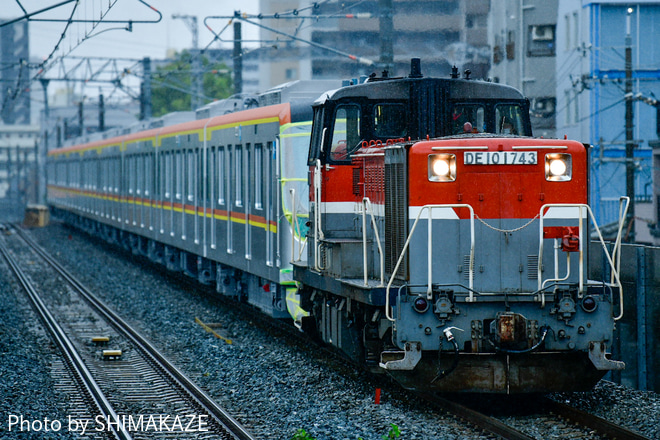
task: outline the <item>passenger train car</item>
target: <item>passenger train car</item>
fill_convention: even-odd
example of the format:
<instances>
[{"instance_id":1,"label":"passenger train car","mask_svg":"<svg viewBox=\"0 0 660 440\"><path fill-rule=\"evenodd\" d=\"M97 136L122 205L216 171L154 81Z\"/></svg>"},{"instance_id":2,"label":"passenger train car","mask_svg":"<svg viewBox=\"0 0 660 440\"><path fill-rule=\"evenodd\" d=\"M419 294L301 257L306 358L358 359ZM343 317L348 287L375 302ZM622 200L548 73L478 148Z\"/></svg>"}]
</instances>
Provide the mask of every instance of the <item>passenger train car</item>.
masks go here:
<instances>
[{"instance_id":1,"label":"passenger train car","mask_svg":"<svg viewBox=\"0 0 660 440\"><path fill-rule=\"evenodd\" d=\"M589 280L589 236L601 237L588 204L589 146L574 141L532 138L528 101L512 87L452 75L446 79L423 78L418 60L413 60L408 78L373 77L343 87L301 82L288 84L249 101L260 106L73 145L49 152L49 202L54 212L70 222L174 269L216 285L217 291L253 305L275 318L288 318L352 360L377 372L386 372L410 389L472 392L517 393L589 389L609 370L622 369L623 363L608 359L614 324L623 312L623 294L618 274L619 238L611 251L602 243L611 267L609 280Z\"/></svg>"}]
</instances>

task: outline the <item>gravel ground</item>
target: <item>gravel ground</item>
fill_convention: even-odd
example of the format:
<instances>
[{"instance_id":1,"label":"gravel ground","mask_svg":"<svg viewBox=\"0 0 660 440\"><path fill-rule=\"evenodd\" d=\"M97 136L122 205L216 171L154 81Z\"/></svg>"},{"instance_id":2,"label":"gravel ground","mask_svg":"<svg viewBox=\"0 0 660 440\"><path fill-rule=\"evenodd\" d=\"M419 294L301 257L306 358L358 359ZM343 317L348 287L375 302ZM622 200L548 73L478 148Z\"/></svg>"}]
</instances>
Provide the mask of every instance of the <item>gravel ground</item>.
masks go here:
<instances>
[{"instance_id":1,"label":"gravel ground","mask_svg":"<svg viewBox=\"0 0 660 440\"><path fill-rule=\"evenodd\" d=\"M311 349L276 335L251 322L219 299L182 286L127 255L75 231L54 224L47 228L31 230L31 234L82 281L180 364L181 368L260 439L289 439L301 428L317 439L379 439L390 431L391 423L399 427L402 439L475 439L488 438L457 421L416 405L408 395L400 395L382 379L375 379L349 366L336 367L337 361L317 354ZM27 395L46 394L40 401L36 415L65 418L60 398L51 388L48 377L50 351L43 353L20 349L34 345L44 350L50 345L38 329L26 328L25 319L12 313L16 308L23 312L29 310L13 292L14 287L0 277L0 333L0 395L23 392ZM604 382L592 393L568 393L553 396L613 421L637 430L652 438L659 438L660 400L657 394L640 392ZM6 415L12 411L30 411L27 399L7 402L4 398L0 404L0 426L6 423ZM535 426L534 420L525 419L536 438L564 438L550 427ZM231 345L207 333L195 323L195 318L219 325L214 329L220 334L233 340ZM38 375L40 383L26 383L26 376L12 372L25 368L26 362L42 373ZM374 392L377 387L383 387L381 405L374 405ZM14 355L8 359L6 350L13 351ZM34 374L27 378L34 382Z\"/></svg>"}]
</instances>

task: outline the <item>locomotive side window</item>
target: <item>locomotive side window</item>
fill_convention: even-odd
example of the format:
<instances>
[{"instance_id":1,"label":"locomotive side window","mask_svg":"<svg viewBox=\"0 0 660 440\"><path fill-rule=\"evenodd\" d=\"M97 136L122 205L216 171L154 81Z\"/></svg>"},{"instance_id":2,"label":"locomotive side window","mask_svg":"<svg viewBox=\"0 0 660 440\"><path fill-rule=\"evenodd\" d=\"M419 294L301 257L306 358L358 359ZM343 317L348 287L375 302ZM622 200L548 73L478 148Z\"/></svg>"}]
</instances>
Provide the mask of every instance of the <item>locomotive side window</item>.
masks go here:
<instances>
[{"instance_id":1,"label":"locomotive side window","mask_svg":"<svg viewBox=\"0 0 660 440\"><path fill-rule=\"evenodd\" d=\"M485 110L484 106L476 104L455 104L452 110L451 117L452 134L475 133L481 133L485 132L487 128L486 125Z\"/></svg>"},{"instance_id":2,"label":"locomotive side window","mask_svg":"<svg viewBox=\"0 0 660 440\"><path fill-rule=\"evenodd\" d=\"M525 133L523 122L524 121L522 108L516 104L501 104L496 106L496 134L505 134L520 135Z\"/></svg>"},{"instance_id":3,"label":"locomotive side window","mask_svg":"<svg viewBox=\"0 0 660 440\"><path fill-rule=\"evenodd\" d=\"M400 104L379 104L374 107L374 135L378 138L399 138L407 136L407 128L406 113L404 105Z\"/></svg>"},{"instance_id":4,"label":"locomotive side window","mask_svg":"<svg viewBox=\"0 0 660 440\"><path fill-rule=\"evenodd\" d=\"M316 107L314 110L314 118L310 140L308 160L308 165L314 165L314 161L320 158L320 153L323 135L325 131L323 124L324 112L322 107Z\"/></svg>"},{"instance_id":5,"label":"locomotive side window","mask_svg":"<svg viewBox=\"0 0 660 440\"><path fill-rule=\"evenodd\" d=\"M346 160L349 152L355 148L359 143L361 139L360 132L360 107L356 105L342 105L337 107L335 114L331 144L330 153L331 160Z\"/></svg>"}]
</instances>

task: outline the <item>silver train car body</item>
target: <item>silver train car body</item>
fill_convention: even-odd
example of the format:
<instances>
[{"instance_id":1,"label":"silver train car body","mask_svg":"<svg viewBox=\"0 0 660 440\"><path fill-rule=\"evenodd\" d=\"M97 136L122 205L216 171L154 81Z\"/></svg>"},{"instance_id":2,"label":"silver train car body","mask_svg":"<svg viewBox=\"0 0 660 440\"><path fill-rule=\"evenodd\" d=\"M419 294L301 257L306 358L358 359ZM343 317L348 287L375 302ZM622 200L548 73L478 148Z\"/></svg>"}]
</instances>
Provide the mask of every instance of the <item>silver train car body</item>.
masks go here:
<instances>
[{"instance_id":1,"label":"silver train car body","mask_svg":"<svg viewBox=\"0 0 660 440\"><path fill-rule=\"evenodd\" d=\"M311 129L311 103L325 90L339 86L339 81L296 81L271 90L255 98L261 105L235 112L236 107L243 109L243 99L209 105L196 113L203 117L197 120L194 113L172 114L121 133L105 133L101 139L77 139L70 145L49 152L47 170L48 192L47 201L54 213L70 223L176 271L181 271L205 284L216 284L218 292L235 296L276 318L288 317L297 306L290 262L293 254L302 255L306 230L308 195L306 160Z\"/></svg>"}]
</instances>

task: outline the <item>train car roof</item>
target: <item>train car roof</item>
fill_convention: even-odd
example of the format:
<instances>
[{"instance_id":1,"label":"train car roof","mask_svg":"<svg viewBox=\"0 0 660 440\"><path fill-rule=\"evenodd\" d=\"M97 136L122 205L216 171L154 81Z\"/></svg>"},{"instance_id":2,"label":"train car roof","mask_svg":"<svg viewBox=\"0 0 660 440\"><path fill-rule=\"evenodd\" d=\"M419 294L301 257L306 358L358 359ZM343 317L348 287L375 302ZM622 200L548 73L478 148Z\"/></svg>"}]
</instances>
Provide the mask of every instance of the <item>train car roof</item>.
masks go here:
<instances>
[{"instance_id":1,"label":"train car roof","mask_svg":"<svg viewBox=\"0 0 660 440\"><path fill-rule=\"evenodd\" d=\"M483 99L502 99L521 100L526 98L516 89L507 85L477 80L456 79L448 78L401 78L385 80L369 81L362 84L349 86L326 92L315 103L319 104L327 100L337 100L350 97L363 97L368 99L385 100L409 99L413 86L431 89L442 89L447 90L449 99L468 99L476 97Z\"/></svg>"},{"instance_id":2,"label":"train car roof","mask_svg":"<svg viewBox=\"0 0 660 440\"><path fill-rule=\"evenodd\" d=\"M212 132L219 129L243 125L251 125L261 123L279 121L280 125L291 123L291 108L289 104L285 103L230 113L205 119L193 120L173 125L150 129L114 137L57 149L49 151L49 155L69 154L76 152L80 153L90 150L99 150L105 148L124 145L137 142L150 140L157 144L164 138L185 134L192 134L197 133L202 141L204 131Z\"/></svg>"}]
</instances>

